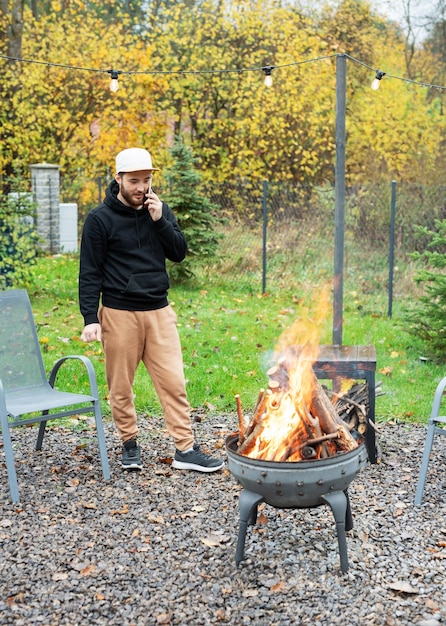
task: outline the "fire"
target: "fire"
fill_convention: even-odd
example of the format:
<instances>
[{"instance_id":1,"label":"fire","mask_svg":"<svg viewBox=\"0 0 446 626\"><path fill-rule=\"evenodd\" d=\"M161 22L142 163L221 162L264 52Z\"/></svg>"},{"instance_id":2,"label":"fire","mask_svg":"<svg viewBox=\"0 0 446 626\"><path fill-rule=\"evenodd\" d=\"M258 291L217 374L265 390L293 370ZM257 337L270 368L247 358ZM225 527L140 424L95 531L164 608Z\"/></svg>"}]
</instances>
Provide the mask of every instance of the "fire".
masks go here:
<instances>
[{"instance_id":1,"label":"fire","mask_svg":"<svg viewBox=\"0 0 446 626\"><path fill-rule=\"evenodd\" d=\"M279 340L276 352L275 365L268 370L269 381L268 390L261 390L251 421L246 424L241 411L240 401L237 395L239 421L239 453L251 458L281 462L285 461L292 462L332 456L340 452L355 449L358 445L345 423L338 415L333 405L315 375L312 367L317 358L319 331L323 315L316 319L314 316L301 317L283 334ZM324 311L324 307L320 307L319 311Z\"/></svg>"}]
</instances>

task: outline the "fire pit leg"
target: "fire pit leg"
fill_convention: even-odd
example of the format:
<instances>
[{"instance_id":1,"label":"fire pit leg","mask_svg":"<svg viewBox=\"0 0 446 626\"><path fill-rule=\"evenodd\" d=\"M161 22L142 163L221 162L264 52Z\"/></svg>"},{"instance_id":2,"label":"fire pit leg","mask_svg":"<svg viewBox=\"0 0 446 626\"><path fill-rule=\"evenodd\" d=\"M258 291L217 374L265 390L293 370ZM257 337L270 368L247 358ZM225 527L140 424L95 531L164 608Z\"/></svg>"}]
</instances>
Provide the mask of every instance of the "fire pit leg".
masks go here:
<instances>
[{"instance_id":1,"label":"fire pit leg","mask_svg":"<svg viewBox=\"0 0 446 626\"><path fill-rule=\"evenodd\" d=\"M344 493L346 497L347 502L347 506L345 522L345 530L348 531L352 530L353 526L353 520L350 503L348 492L348 490L345 490Z\"/></svg>"},{"instance_id":2,"label":"fire pit leg","mask_svg":"<svg viewBox=\"0 0 446 626\"><path fill-rule=\"evenodd\" d=\"M346 536L345 533L347 527L349 531L352 527L352 518L348 495L346 492L340 491L324 494L321 499L325 501L330 507L335 517L339 549L341 569L342 573L346 573L349 567L348 560Z\"/></svg>"},{"instance_id":3,"label":"fire pit leg","mask_svg":"<svg viewBox=\"0 0 446 626\"><path fill-rule=\"evenodd\" d=\"M259 503L263 501L264 498L260 495L246 490L242 490L239 499L240 521L235 560L237 567L242 560L243 560L246 535L247 529L249 525L254 525L257 518L257 508Z\"/></svg>"}]
</instances>

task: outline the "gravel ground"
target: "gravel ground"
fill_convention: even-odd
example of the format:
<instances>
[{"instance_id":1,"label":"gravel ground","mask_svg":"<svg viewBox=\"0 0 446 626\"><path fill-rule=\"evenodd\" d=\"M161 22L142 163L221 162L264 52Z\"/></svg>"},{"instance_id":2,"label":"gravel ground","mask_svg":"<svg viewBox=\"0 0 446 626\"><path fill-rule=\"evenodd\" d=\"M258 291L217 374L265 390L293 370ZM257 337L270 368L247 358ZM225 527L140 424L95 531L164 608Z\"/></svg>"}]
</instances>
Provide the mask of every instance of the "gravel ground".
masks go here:
<instances>
[{"instance_id":1,"label":"gravel ground","mask_svg":"<svg viewBox=\"0 0 446 626\"><path fill-rule=\"evenodd\" d=\"M285 626L289 625L436 626L446 623L446 557L445 452L437 438L422 507L414 508L413 503L426 427L397 424L380 425L381 463L364 467L349 489L355 528L347 533L349 572L341 575L334 519L329 507L287 510L261 505L257 524L247 532L245 559L237 569L234 559L238 528L238 485L227 469L210 475L171 470L172 446L161 419L143 416L140 422L145 467L141 473L124 473L120 468L120 446L111 423L105 425L113 478L107 483L102 481L95 437L90 421L81 420L75 429L53 428L47 432L42 453L33 451L35 428L20 428L13 431L21 504L11 505L3 458L0 500L0 624L5 625L120 625L220 625ZM218 456L225 457L224 438L237 427L235 415L211 417L196 415L197 439Z\"/></svg>"}]
</instances>

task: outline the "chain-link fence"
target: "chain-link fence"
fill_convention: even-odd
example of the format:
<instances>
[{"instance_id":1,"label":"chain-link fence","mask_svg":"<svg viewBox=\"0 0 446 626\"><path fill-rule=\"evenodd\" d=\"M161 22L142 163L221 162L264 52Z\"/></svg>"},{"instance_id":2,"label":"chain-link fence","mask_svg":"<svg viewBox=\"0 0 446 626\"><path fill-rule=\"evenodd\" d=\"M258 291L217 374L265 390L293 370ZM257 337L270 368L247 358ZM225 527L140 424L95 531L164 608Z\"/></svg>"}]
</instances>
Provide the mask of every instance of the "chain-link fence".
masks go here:
<instances>
[{"instance_id":1,"label":"chain-link fence","mask_svg":"<svg viewBox=\"0 0 446 626\"><path fill-rule=\"evenodd\" d=\"M332 186L308 187L269 182L216 185L207 185L205 191L225 218L221 230L224 236L220 254L225 257L228 271L234 271L241 275L247 274L261 282L264 288L271 281L277 281L287 275L287 268L301 267L304 271L314 265L329 278L333 271L335 219L335 191ZM422 237L417 231L418 225L435 230L435 220L446 218L446 186L399 185L391 182L384 184L346 188L344 235L344 270L346 282L351 282L357 288L358 282L367 290L364 280L370 280L370 291L376 282L382 288L383 276L390 283L393 279L391 272L399 270L398 263L410 263L410 253L424 249L427 243L426 236Z\"/></svg>"},{"instance_id":2,"label":"chain-link fence","mask_svg":"<svg viewBox=\"0 0 446 626\"><path fill-rule=\"evenodd\" d=\"M298 267L300 282L315 282L311 271L316 267L320 281L332 279L335 235L335 190L332 185L308 186L267 181L252 181L247 179L232 183L208 183L203 186L203 192L216 207L215 211L222 219L219 229L221 236L216 265L219 271L234 276L234 280L249 282L254 290L266 291L271 283L284 284L295 280ZM344 214L344 247L343 256L345 289L368 293L378 290L389 294L390 308L393 294L407 293L409 279L413 290L412 276L408 268L412 251L423 251L429 238L418 233L417 226L435 230L435 219L446 219L446 186L425 186L388 181L379 184L351 186L346 188ZM104 178L96 178L98 199L103 197L108 181ZM155 188L162 198L164 190L160 184Z\"/></svg>"}]
</instances>

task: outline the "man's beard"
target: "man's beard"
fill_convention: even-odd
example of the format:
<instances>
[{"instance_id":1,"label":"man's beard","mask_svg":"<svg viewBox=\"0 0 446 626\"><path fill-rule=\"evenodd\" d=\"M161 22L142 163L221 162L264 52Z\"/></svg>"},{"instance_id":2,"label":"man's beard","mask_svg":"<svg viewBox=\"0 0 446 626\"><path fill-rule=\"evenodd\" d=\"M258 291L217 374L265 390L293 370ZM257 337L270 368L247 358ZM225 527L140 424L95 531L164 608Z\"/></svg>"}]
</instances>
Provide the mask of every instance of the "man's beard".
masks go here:
<instances>
[{"instance_id":1,"label":"man's beard","mask_svg":"<svg viewBox=\"0 0 446 626\"><path fill-rule=\"evenodd\" d=\"M125 188L123 183L121 181L120 189L120 193L123 198L128 204L130 206L134 208L140 208L143 204L145 197L143 194L139 199L135 198L135 192L133 195Z\"/></svg>"}]
</instances>

